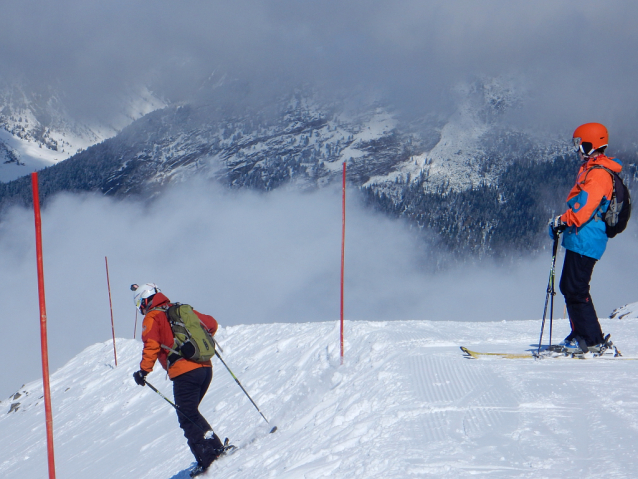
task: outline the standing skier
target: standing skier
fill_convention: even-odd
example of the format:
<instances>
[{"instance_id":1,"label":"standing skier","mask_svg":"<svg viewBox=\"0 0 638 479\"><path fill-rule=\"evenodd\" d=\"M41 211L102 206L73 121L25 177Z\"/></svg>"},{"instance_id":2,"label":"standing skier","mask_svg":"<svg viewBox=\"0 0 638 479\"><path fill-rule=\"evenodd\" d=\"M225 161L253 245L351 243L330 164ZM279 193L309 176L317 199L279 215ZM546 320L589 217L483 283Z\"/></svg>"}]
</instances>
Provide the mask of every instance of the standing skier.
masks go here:
<instances>
[{"instance_id":1,"label":"standing skier","mask_svg":"<svg viewBox=\"0 0 638 479\"><path fill-rule=\"evenodd\" d=\"M604 348L605 341L590 294L590 283L594 266L604 253L608 239L606 232L606 224L601 216L607 211L613 192L612 176L604 168L619 173L622 169L622 164L619 160L605 156L604 152L608 144L608 131L604 125L597 123L588 123L578 127L573 134L573 141L582 162L575 183L567 198L567 211L561 215L551 219L549 223L549 233L552 238L564 231L562 244L566 251L560 282L560 291L564 296L572 329L571 333L560 344L567 353L598 352Z\"/></svg>"},{"instance_id":2,"label":"standing skier","mask_svg":"<svg viewBox=\"0 0 638 479\"><path fill-rule=\"evenodd\" d=\"M157 359L167 372L173 384L173 391L179 424L183 430L189 446L197 462L196 468L191 472L191 476L202 474L224 450L224 446L207 421L199 412L198 407L206 393L212 379L212 365L210 360L202 363L189 360L167 349L173 347L174 335L167 317L167 310L171 303L155 284L149 283L140 286L132 285L131 289L135 292L135 305L144 316L142 331L143 349L140 370L133 374L135 382L142 387L146 384L145 377L153 368ZM218 325L214 317L194 311L212 336L217 331Z\"/></svg>"}]
</instances>

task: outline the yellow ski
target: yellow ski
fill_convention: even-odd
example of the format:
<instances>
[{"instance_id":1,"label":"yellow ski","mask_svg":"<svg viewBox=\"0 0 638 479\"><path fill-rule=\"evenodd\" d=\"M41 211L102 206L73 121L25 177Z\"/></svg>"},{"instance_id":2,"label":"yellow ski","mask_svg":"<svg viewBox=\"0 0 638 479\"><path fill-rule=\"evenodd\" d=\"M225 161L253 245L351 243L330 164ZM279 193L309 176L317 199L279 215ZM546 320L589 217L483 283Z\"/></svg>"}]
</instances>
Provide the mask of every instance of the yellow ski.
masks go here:
<instances>
[{"instance_id":1,"label":"yellow ski","mask_svg":"<svg viewBox=\"0 0 638 479\"><path fill-rule=\"evenodd\" d=\"M588 359L617 360L638 360L638 357L625 357L620 355L616 356L606 355L587 357L580 355L542 355L538 357L531 353L496 353L478 352L470 350L462 346L459 348L470 358L479 359L482 357L491 357L507 359L579 359L583 360Z\"/></svg>"},{"instance_id":2,"label":"yellow ski","mask_svg":"<svg viewBox=\"0 0 638 479\"><path fill-rule=\"evenodd\" d=\"M464 353L473 358L479 359L482 356L492 356L509 359L530 359L534 357L531 353L492 353L480 352L472 351L462 346L460 348Z\"/></svg>"}]
</instances>

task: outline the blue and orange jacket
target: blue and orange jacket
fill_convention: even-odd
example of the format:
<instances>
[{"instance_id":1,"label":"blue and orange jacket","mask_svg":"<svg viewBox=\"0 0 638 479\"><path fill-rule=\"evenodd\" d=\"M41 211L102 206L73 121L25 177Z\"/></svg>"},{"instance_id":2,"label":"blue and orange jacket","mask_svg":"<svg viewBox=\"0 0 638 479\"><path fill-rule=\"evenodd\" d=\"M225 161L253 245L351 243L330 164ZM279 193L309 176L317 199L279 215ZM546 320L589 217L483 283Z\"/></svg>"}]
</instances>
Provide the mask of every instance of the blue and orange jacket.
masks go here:
<instances>
[{"instance_id":1,"label":"blue and orange jacket","mask_svg":"<svg viewBox=\"0 0 638 479\"><path fill-rule=\"evenodd\" d=\"M156 308L166 308L171 304L168 298L161 292L154 295L149 312L144 316L142 331L142 338L144 345L140 367L144 371L151 372L157 359L166 371L171 379L192 370L202 367L212 367L210 361L199 363L182 358L168 366L168 352L162 345L172 347L174 338L165 310ZM211 316L194 311L212 335L216 333L218 326L217 321Z\"/></svg>"},{"instance_id":2,"label":"blue and orange jacket","mask_svg":"<svg viewBox=\"0 0 638 479\"><path fill-rule=\"evenodd\" d=\"M606 225L601 216L607 211L613 191L613 183L611 175L606 171L600 168L591 168L597 165L618 173L622 170L622 164L619 160L602 155L590 159L582 165L578 173L575 185L570 192L567 199L568 210L560 218L568 225L568 229L564 232L562 244L566 249L598 260L602 257L607 245Z\"/></svg>"}]
</instances>

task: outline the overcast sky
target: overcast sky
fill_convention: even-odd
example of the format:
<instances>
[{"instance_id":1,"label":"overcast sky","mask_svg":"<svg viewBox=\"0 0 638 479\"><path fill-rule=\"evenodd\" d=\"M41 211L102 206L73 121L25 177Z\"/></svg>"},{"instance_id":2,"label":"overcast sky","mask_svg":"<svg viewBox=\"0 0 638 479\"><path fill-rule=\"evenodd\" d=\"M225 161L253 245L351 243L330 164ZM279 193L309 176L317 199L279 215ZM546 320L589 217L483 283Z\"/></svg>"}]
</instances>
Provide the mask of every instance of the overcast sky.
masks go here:
<instances>
[{"instance_id":1,"label":"overcast sky","mask_svg":"<svg viewBox=\"0 0 638 479\"><path fill-rule=\"evenodd\" d=\"M309 81L328 88L376 88L397 104L426 112L443 106L451 85L479 76L514 75L526 88L529 96L521 115L531 126L551 128L565 124L575 125L588 121L604 121L612 131L624 132L627 121L634 120L638 52L638 2L585 0L514 2L507 0L412 0L392 1L370 0L274 0L265 2L254 0L113 0L109 1L81 0L35 1L5 0L1 3L4 21L0 34L0 63L3 75L20 74L37 83L58 79L72 106L88 113L107 109L113 96L126 85L151 84L175 98L188 95L214 70L248 81L254 88L274 82Z\"/></svg>"}]
</instances>

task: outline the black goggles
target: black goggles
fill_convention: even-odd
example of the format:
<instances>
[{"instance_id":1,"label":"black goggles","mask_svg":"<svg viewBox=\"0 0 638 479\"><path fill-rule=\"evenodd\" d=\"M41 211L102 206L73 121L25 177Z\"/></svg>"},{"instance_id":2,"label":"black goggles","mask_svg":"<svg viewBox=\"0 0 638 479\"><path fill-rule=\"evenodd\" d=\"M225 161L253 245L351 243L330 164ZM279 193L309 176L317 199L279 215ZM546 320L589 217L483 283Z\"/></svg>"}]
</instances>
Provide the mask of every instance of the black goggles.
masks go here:
<instances>
[{"instance_id":1,"label":"black goggles","mask_svg":"<svg viewBox=\"0 0 638 479\"><path fill-rule=\"evenodd\" d=\"M139 308L141 312L144 312L147 308L149 304L148 298L145 298L141 299Z\"/></svg>"},{"instance_id":2,"label":"black goggles","mask_svg":"<svg viewBox=\"0 0 638 479\"><path fill-rule=\"evenodd\" d=\"M573 143L576 151L580 151L583 155L588 156L594 151L593 144L590 142L582 142L582 138L578 137L574 137L573 139Z\"/></svg>"}]
</instances>

